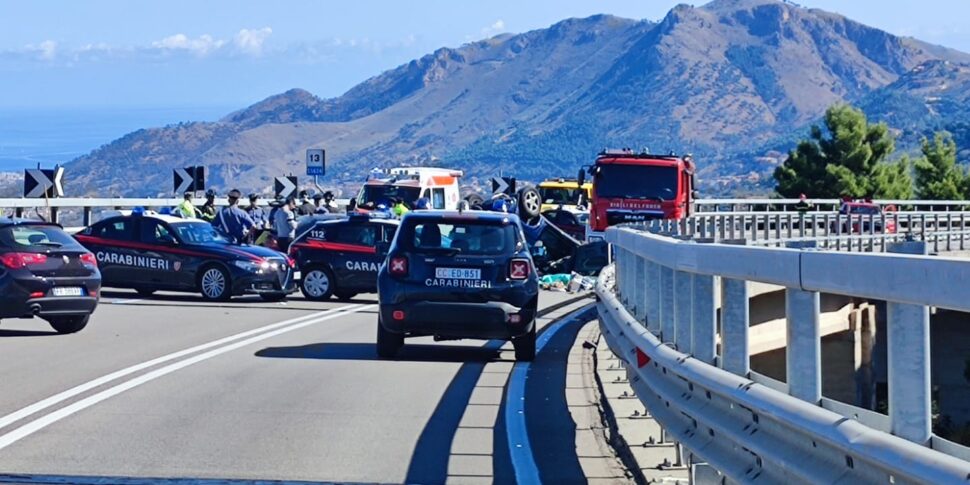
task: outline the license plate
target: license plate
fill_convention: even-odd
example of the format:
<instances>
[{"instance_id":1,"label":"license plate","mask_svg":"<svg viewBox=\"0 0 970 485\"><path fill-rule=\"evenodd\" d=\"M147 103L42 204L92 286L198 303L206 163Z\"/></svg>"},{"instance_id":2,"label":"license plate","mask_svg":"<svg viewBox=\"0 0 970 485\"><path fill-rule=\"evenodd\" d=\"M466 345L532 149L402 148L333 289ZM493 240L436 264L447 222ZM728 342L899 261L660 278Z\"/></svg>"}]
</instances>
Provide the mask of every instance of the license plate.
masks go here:
<instances>
[{"instance_id":1,"label":"license plate","mask_svg":"<svg viewBox=\"0 0 970 485\"><path fill-rule=\"evenodd\" d=\"M481 279L481 269L475 268L440 268L436 268L436 278L447 279L476 280Z\"/></svg>"},{"instance_id":2,"label":"license plate","mask_svg":"<svg viewBox=\"0 0 970 485\"><path fill-rule=\"evenodd\" d=\"M82 288L78 287L54 287L51 293L55 296L82 296Z\"/></svg>"}]
</instances>

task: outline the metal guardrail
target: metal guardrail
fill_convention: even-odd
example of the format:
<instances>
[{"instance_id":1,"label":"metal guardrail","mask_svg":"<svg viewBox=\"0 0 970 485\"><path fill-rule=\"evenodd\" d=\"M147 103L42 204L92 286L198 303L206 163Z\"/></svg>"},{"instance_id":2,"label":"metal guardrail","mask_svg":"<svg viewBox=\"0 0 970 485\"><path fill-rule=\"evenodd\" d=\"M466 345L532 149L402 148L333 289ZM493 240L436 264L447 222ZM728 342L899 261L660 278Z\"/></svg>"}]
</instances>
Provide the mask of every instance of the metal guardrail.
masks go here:
<instances>
[{"instance_id":1,"label":"metal guardrail","mask_svg":"<svg viewBox=\"0 0 970 485\"><path fill-rule=\"evenodd\" d=\"M765 212L777 211L786 212L797 212L797 205L801 203L799 199L787 199L754 198L750 199L696 199L694 203L696 211L725 212L752 211ZM947 200L933 201L929 200L885 199L881 199L872 201L881 206L895 206L899 208L908 208L938 212L963 211L970 209L970 201L964 200ZM842 203L842 199L806 199L812 205L811 211L836 211Z\"/></svg>"},{"instance_id":2,"label":"metal guardrail","mask_svg":"<svg viewBox=\"0 0 970 485\"><path fill-rule=\"evenodd\" d=\"M57 222L61 211L74 209L80 211L81 222L85 227L95 221L95 217L98 211L128 209L139 207L149 208L175 207L182 202L183 198L53 198L49 199L17 198L13 199L0 199L0 210L3 215L22 217L31 215L30 209L48 211L42 215L46 220ZM224 206L228 204L225 197L215 199L216 206ZM349 199L336 199L337 206L344 207L348 204ZM200 206L205 199L201 197L195 197L195 203ZM270 201L260 198L259 204L265 206Z\"/></svg>"},{"instance_id":3,"label":"metal guardrail","mask_svg":"<svg viewBox=\"0 0 970 485\"><path fill-rule=\"evenodd\" d=\"M934 252L964 251L970 248L970 212L928 212L924 211L894 212L878 215L849 215L828 211L806 212L704 212L679 220L657 220L631 226L670 236L755 245L783 247L792 242L814 241L817 248L848 251L885 252L889 243L907 240L926 241Z\"/></svg>"},{"instance_id":4,"label":"metal guardrail","mask_svg":"<svg viewBox=\"0 0 970 485\"><path fill-rule=\"evenodd\" d=\"M917 255L849 253L707 243L677 239L628 228L609 228L606 233L615 251L615 280L607 269L598 284L601 324L611 349L627 363L627 372L639 398L667 431L691 453L739 483L969 483L970 449L934 436L931 432L929 334L929 306L970 312L968 291L956 283L970 278L970 260ZM889 416L827 399L821 395L820 292L886 301L889 366ZM772 382L751 373L748 343L749 309L748 281L785 286L787 332L786 383ZM721 294L721 312L715 308L715 291Z\"/></svg>"}]
</instances>

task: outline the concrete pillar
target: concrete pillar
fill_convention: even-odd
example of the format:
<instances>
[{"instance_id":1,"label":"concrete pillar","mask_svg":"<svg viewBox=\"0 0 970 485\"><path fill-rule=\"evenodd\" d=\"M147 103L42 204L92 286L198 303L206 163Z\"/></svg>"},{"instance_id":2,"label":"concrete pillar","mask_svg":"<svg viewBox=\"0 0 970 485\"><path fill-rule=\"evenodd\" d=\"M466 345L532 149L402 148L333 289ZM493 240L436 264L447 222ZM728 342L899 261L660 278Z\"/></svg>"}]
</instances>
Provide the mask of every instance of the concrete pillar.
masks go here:
<instances>
[{"instance_id":1,"label":"concrete pillar","mask_svg":"<svg viewBox=\"0 0 970 485\"><path fill-rule=\"evenodd\" d=\"M661 276L661 266L653 262L647 262L647 279L648 283L646 289L647 321L647 328L656 335L661 331L661 291L662 287Z\"/></svg>"},{"instance_id":2,"label":"concrete pillar","mask_svg":"<svg viewBox=\"0 0 970 485\"><path fill-rule=\"evenodd\" d=\"M812 403L817 403L821 398L821 333L819 317L820 309L820 293L791 288L786 288L787 343L786 360L786 372L790 395Z\"/></svg>"},{"instance_id":3,"label":"concrete pillar","mask_svg":"<svg viewBox=\"0 0 970 485\"><path fill-rule=\"evenodd\" d=\"M674 340L675 336L674 295L674 269L662 266L660 267L661 278L661 331L660 338L662 342L670 342Z\"/></svg>"},{"instance_id":4,"label":"concrete pillar","mask_svg":"<svg viewBox=\"0 0 970 485\"><path fill-rule=\"evenodd\" d=\"M723 369L741 376L747 376L750 370L750 361L748 341L749 319L749 295L746 281L727 278L722 278L722 292L721 335L722 335L720 364Z\"/></svg>"},{"instance_id":5,"label":"concrete pillar","mask_svg":"<svg viewBox=\"0 0 970 485\"><path fill-rule=\"evenodd\" d=\"M674 304L675 302L675 333L674 340L679 351L686 354L691 354L692 350L691 338L692 336L692 311L693 275L689 273L681 271L676 271L674 275L675 287Z\"/></svg>"},{"instance_id":6,"label":"concrete pillar","mask_svg":"<svg viewBox=\"0 0 970 485\"><path fill-rule=\"evenodd\" d=\"M930 313L928 306L887 302L887 344L889 407L892 434L923 445L927 444L932 432L931 405ZM912 254L926 254L927 246L923 241L907 241L889 245L888 252Z\"/></svg>"},{"instance_id":7,"label":"concrete pillar","mask_svg":"<svg viewBox=\"0 0 970 485\"><path fill-rule=\"evenodd\" d=\"M695 274L693 278L693 303L691 349L694 357L706 363L713 365L715 361L716 351L716 314L714 284L714 276L709 275Z\"/></svg>"}]
</instances>

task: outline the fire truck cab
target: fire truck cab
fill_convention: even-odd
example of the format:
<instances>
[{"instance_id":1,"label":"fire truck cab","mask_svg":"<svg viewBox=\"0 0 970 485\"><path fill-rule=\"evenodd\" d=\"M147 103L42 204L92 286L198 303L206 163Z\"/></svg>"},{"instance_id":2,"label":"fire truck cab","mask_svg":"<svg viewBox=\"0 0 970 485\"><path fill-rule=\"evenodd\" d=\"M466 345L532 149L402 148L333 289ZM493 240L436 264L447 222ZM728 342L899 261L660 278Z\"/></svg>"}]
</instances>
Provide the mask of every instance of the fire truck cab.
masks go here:
<instances>
[{"instance_id":1,"label":"fire truck cab","mask_svg":"<svg viewBox=\"0 0 970 485\"><path fill-rule=\"evenodd\" d=\"M464 175L462 171L442 168L424 167L401 167L388 169L375 169L371 171L354 201L356 209L360 211L376 210L381 204L386 208L390 208L396 199L401 200L412 209L419 198L426 198L429 202L429 208L436 209L457 210L460 199L459 179Z\"/></svg>"},{"instance_id":2,"label":"fire truck cab","mask_svg":"<svg viewBox=\"0 0 970 485\"><path fill-rule=\"evenodd\" d=\"M620 150L606 150L600 153L592 166L580 173L581 182L587 172L592 178L593 188L590 207L590 216L587 232L587 241L603 240L606 227L623 223L643 222L656 219L679 219L690 214L694 192L694 164L691 156L659 155L624 149Z\"/></svg>"}]
</instances>

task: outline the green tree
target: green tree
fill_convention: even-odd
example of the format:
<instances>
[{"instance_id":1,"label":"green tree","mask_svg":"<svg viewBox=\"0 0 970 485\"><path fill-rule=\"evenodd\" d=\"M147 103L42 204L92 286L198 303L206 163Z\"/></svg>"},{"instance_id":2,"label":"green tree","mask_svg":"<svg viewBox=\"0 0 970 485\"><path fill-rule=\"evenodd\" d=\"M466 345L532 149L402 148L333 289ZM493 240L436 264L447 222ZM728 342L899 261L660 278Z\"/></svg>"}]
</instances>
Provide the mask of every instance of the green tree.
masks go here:
<instances>
[{"instance_id":1,"label":"green tree","mask_svg":"<svg viewBox=\"0 0 970 485\"><path fill-rule=\"evenodd\" d=\"M905 159L891 163L885 161L895 148L894 139L884 123L870 124L861 110L845 104L837 104L827 110L824 118L825 130L818 126L811 127L810 138L799 143L795 150L791 151L786 162L775 170L776 190L783 197L793 198L803 193L811 197L824 198L836 198L845 195L853 197L908 198L912 195L912 182L909 173L909 163Z\"/></svg>"},{"instance_id":2,"label":"green tree","mask_svg":"<svg viewBox=\"0 0 970 485\"><path fill-rule=\"evenodd\" d=\"M950 132L944 132L935 133L932 142L924 137L921 144L922 157L915 162L915 178L917 193L921 199L930 200L958 200L964 198L967 181L967 175L957 164L957 147Z\"/></svg>"}]
</instances>

